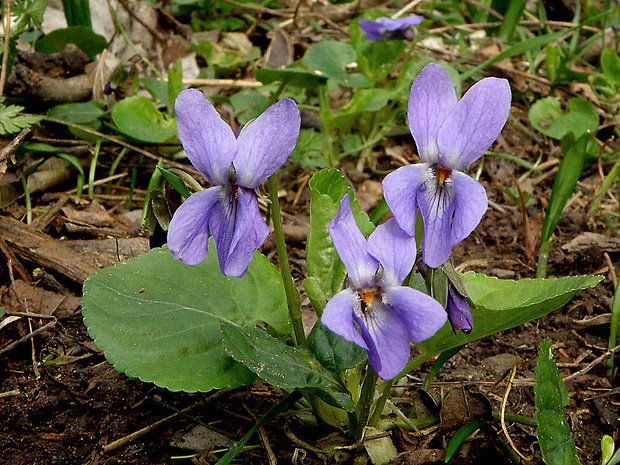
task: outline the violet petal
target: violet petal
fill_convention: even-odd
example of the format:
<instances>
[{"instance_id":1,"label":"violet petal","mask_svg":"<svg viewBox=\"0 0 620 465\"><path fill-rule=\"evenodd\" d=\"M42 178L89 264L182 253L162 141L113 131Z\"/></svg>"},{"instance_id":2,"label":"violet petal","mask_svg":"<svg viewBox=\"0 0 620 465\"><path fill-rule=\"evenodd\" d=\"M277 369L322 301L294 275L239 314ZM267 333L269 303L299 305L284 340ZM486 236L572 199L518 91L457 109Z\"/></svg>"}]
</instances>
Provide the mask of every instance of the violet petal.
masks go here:
<instances>
[{"instance_id":1,"label":"violet petal","mask_svg":"<svg viewBox=\"0 0 620 465\"><path fill-rule=\"evenodd\" d=\"M463 171L465 167L480 157L493 143L502 129L509 115L511 99L510 87L506 79L494 78L485 78L475 84L468 90L445 120L438 133L437 138L441 154L439 162L448 168Z\"/></svg>"},{"instance_id":2,"label":"violet petal","mask_svg":"<svg viewBox=\"0 0 620 465\"><path fill-rule=\"evenodd\" d=\"M417 198L419 191L426 181L431 176L430 165L423 163L413 165L409 165L399 168L386 176L383 181L384 197L388 205L400 227L411 236L415 235L416 206Z\"/></svg>"},{"instance_id":3,"label":"violet petal","mask_svg":"<svg viewBox=\"0 0 620 465\"><path fill-rule=\"evenodd\" d=\"M269 233L269 229L260 214L256 193L252 190L240 187L237 192L237 211L234 227L233 237L230 243L227 256L224 262L220 261L220 266L223 274L227 276L234 276L240 278L246 273L255 251L264 241Z\"/></svg>"},{"instance_id":4,"label":"violet petal","mask_svg":"<svg viewBox=\"0 0 620 465\"><path fill-rule=\"evenodd\" d=\"M383 25L375 21L366 19L360 19L358 23L360 27L366 34L367 39L372 40L383 40L387 38L387 37L383 35L385 28Z\"/></svg>"},{"instance_id":5,"label":"violet petal","mask_svg":"<svg viewBox=\"0 0 620 465\"><path fill-rule=\"evenodd\" d=\"M422 239L423 261L429 266L435 268L441 265L449 258L451 251L451 230L452 218L455 210L454 191L449 183L449 178L441 187L435 179L430 179L419 191L417 198L417 204L422 217L424 226Z\"/></svg>"},{"instance_id":6,"label":"violet petal","mask_svg":"<svg viewBox=\"0 0 620 465\"><path fill-rule=\"evenodd\" d=\"M383 287L399 286L403 281L412 269L415 263L416 255L416 245L415 238L409 235L399 227L395 219L393 218L378 226L368 238L368 250L369 254L379 261L383 267L383 275L379 282Z\"/></svg>"},{"instance_id":7,"label":"violet petal","mask_svg":"<svg viewBox=\"0 0 620 465\"><path fill-rule=\"evenodd\" d=\"M213 106L200 91L193 89L186 89L179 94L175 103L175 109L179 136L189 159L194 167L200 171L210 184L214 185L227 183L228 173L232 162L237 152L237 142L229 125L224 122Z\"/></svg>"},{"instance_id":8,"label":"violet petal","mask_svg":"<svg viewBox=\"0 0 620 465\"><path fill-rule=\"evenodd\" d=\"M393 31L406 29L415 26L419 25L425 18L422 16L413 15L400 18L390 19L392 18L385 18L389 21L384 21L383 24L387 31ZM380 18L376 21L378 21L384 18Z\"/></svg>"},{"instance_id":9,"label":"violet petal","mask_svg":"<svg viewBox=\"0 0 620 465\"><path fill-rule=\"evenodd\" d=\"M328 228L330 236L339 255L347 270L351 284L355 288L374 285L375 274L378 268L379 264L367 251L367 242L357 225L351 210L349 194L346 194L341 201L339 210L337 214L331 222Z\"/></svg>"},{"instance_id":10,"label":"violet petal","mask_svg":"<svg viewBox=\"0 0 620 465\"><path fill-rule=\"evenodd\" d=\"M356 292L349 288L347 288L334 296L330 299L324 309L321 320L323 324L335 333L356 344L367 351L368 347L361 334L354 320L354 309L359 299Z\"/></svg>"},{"instance_id":11,"label":"violet petal","mask_svg":"<svg viewBox=\"0 0 620 465\"><path fill-rule=\"evenodd\" d=\"M403 369L409 358L410 352L410 343L407 327L400 314L400 313L379 301L375 300L372 309L368 309L363 313L355 315L368 348L368 356L370 362L382 379L392 379Z\"/></svg>"},{"instance_id":12,"label":"violet petal","mask_svg":"<svg viewBox=\"0 0 620 465\"><path fill-rule=\"evenodd\" d=\"M468 236L476 227L487 210L488 202L486 192L483 186L477 181L465 174L458 171L453 171L451 175L452 184L455 196L455 207L450 238L451 245L455 245Z\"/></svg>"},{"instance_id":13,"label":"violet petal","mask_svg":"<svg viewBox=\"0 0 620 465\"><path fill-rule=\"evenodd\" d=\"M452 285L450 285L448 291L447 312L449 320L455 334L462 330L465 334L469 334L473 328L473 319L468 302L460 295Z\"/></svg>"},{"instance_id":14,"label":"violet petal","mask_svg":"<svg viewBox=\"0 0 620 465\"><path fill-rule=\"evenodd\" d=\"M286 160L295 147L299 134L301 122L299 111L294 101L290 99L283 99L268 108L256 119L244 127L238 139L238 154L234 161L237 174L237 184L254 190L269 176L277 171Z\"/></svg>"},{"instance_id":15,"label":"violet petal","mask_svg":"<svg viewBox=\"0 0 620 465\"><path fill-rule=\"evenodd\" d=\"M413 82L408 103L408 122L410 130L415 140L418 153L422 162L431 163L436 163L439 159L438 132L444 122L457 103L457 97L451 80L443 68L439 64L431 63L423 68Z\"/></svg>"},{"instance_id":16,"label":"violet petal","mask_svg":"<svg viewBox=\"0 0 620 465\"><path fill-rule=\"evenodd\" d=\"M445 324L447 317L446 312L438 302L429 296L412 288L400 286L386 289L386 301L394 310L398 312L404 321L408 331L408 335L414 343L418 343L432 337Z\"/></svg>"},{"instance_id":17,"label":"violet petal","mask_svg":"<svg viewBox=\"0 0 620 465\"><path fill-rule=\"evenodd\" d=\"M170 223L167 238L169 247L174 259L181 260L188 265L196 265L200 263L206 258L208 251L209 227L209 221L221 192L221 187L217 186L193 194L177 209Z\"/></svg>"}]
</instances>

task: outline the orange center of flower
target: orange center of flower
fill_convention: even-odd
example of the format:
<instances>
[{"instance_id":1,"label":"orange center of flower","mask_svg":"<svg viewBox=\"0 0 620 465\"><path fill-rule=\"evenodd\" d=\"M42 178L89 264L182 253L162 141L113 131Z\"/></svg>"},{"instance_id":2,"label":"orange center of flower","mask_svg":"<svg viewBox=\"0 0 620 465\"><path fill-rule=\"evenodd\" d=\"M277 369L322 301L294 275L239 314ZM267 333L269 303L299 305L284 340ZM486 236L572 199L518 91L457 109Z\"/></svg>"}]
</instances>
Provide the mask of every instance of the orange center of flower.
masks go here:
<instances>
[{"instance_id":1,"label":"orange center of flower","mask_svg":"<svg viewBox=\"0 0 620 465\"><path fill-rule=\"evenodd\" d=\"M369 307L372 307L375 297L377 291L377 287L373 286L374 287L365 287L358 290L358 294L362 301L364 310Z\"/></svg>"},{"instance_id":2,"label":"orange center of flower","mask_svg":"<svg viewBox=\"0 0 620 465\"><path fill-rule=\"evenodd\" d=\"M438 177L439 184L443 184L446 179L450 176L451 172L451 170L440 165L437 165L437 179Z\"/></svg>"}]
</instances>

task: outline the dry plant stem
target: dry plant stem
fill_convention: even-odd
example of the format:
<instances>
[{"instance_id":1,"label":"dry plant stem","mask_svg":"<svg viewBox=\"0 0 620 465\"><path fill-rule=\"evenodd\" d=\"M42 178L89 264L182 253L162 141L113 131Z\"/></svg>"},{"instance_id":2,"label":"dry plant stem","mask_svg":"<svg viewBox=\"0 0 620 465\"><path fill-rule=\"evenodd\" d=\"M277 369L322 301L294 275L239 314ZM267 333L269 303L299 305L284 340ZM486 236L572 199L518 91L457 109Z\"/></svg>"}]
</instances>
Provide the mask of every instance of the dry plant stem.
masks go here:
<instances>
[{"instance_id":1,"label":"dry plant stem","mask_svg":"<svg viewBox=\"0 0 620 465\"><path fill-rule=\"evenodd\" d=\"M262 82L250 80L234 79L207 79L195 78L191 79L183 79L183 84L190 86L196 86L194 87L203 86L228 87L236 88L234 87L245 88L258 88L263 86Z\"/></svg>"},{"instance_id":2,"label":"dry plant stem","mask_svg":"<svg viewBox=\"0 0 620 465\"><path fill-rule=\"evenodd\" d=\"M31 343L31 356L32 362L33 372L35 375L35 379L40 379L41 375L39 369L38 370L38 365L36 357L36 351L33 338L32 337L30 341ZM28 323L30 332L32 332L33 331L32 326L32 321L29 317L28 319Z\"/></svg>"},{"instance_id":3,"label":"dry plant stem","mask_svg":"<svg viewBox=\"0 0 620 465\"><path fill-rule=\"evenodd\" d=\"M117 449L133 442L173 419L177 418L203 404L214 400L226 394L227 394L234 390L230 388L225 388L218 391L197 403L182 410L181 413L175 413L156 422L148 426L115 441L114 441L103 447L104 452L111 452Z\"/></svg>"},{"instance_id":4,"label":"dry plant stem","mask_svg":"<svg viewBox=\"0 0 620 465\"><path fill-rule=\"evenodd\" d=\"M526 257L529 262L534 252L534 243L532 237L531 230L527 213L525 205L525 200L522 192L518 183L516 179L512 173L510 173L511 180L512 180L518 193L519 199L519 205L522 217L522 225L525 243L525 247Z\"/></svg>"},{"instance_id":5,"label":"dry plant stem","mask_svg":"<svg viewBox=\"0 0 620 465\"><path fill-rule=\"evenodd\" d=\"M12 343L0 350L0 357L5 354L9 352L19 345L31 339L35 336L44 332L51 328L55 325L57 321L55 317L49 317L53 319L48 323L42 327L28 334L17 341Z\"/></svg>"},{"instance_id":6,"label":"dry plant stem","mask_svg":"<svg viewBox=\"0 0 620 465\"><path fill-rule=\"evenodd\" d=\"M608 253L604 251L603 255L608 266L609 267L610 275L614 288L615 289L617 288L618 282L617 277L614 266Z\"/></svg>"},{"instance_id":7,"label":"dry plant stem","mask_svg":"<svg viewBox=\"0 0 620 465\"><path fill-rule=\"evenodd\" d=\"M615 354L615 353L620 352L620 345L618 345L604 353L585 367L581 370L566 377L562 379L564 383L565 382L573 379L587 373L588 372L597 365L604 361L608 357Z\"/></svg>"},{"instance_id":8,"label":"dry plant stem","mask_svg":"<svg viewBox=\"0 0 620 465\"><path fill-rule=\"evenodd\" d=\"M130 38L125 29L120 22L114 10L110 8L110 12L113 18L114 23L117 29L123 37L129 47L133 50L135 54L139 56L142 60L153 72L159 80L163 80L163 76L151 61L147 57L143 55Z\"/></svg>"},{"instance_id":9,"label":"dry plant stem","mask_svg":"<svg viewBox=\"0 0 620 465\"><path fill-rule=\"evenodd\" d=\"M268 456L269 465L277 465L277 459L270 445L268 437L264 428L262 427L258 429L259 436Z\"/></svg>"},{"instance_id":10,"label":"dry plant stem","mask_svg":"<svg viewBox=\"0 0 620 465\"><path fill-rule=\"evenodd\" d=\"M499 21L495 22L475 23L462 25L452 25L430 29L426 32L430 34L440 33L456 29L457 30L463 30L481 29L501 26L503 22ZM527 20L518 21L518 25L523 26L547 26L561 28L570 28L575 27L575 24L567 22L553 21ZM580 27L584 30L592 32L600 32L601 29L586 25Z\"/></svg>"},{"instance_id":11,"label":"dry plant stem","mask_svg":"<svg viewBox=\"0 0 620 465\"><path fill-rule=\"evenodd\" d=\"M21 391L17 389L15 390L13 390L0 393L0 399L11 397L13 397L21 395Z\"/></svg>"},{"instance_id":12,"label":"dry plant stem","mask_svg":"<svg viewBox=\"0 0 620 465\"><path fill-rule=\"evenodd\" d=\"M260 13L267 13L274 16L281 17L290 17L292 16L290 12L284 12L281 10L276 10L256 5L252 4L241 3L234 0L221 0L224 2L242 9L259 12Z\"/></svg>"},{"instance_id":13,"label":"dry plant stem","mask_svg":"<svg viewBox=\"0 0 620 465\"><path fill-rule=\"evenodd\" d=\"M44 120L74 128L96 136L125 147L149 158L156 161L160 161L161 157L151 153L117 138L88 128L74 123L72 123L51 117L45 117ZM197 175L201 174L198 171L186 165L168 160L163 159L164 166L170 166L182 169ZM31 117L36 115L27 115Z\"/></svg>"},{"instance_id":14,"label":"dry plant stem","mask_svg":"<svg viewBox=\"0 0 620 465\"><path fill-rule=\"evenodd\" d=\"M392 16L392 19L395 19L399 17L413 9L416 6L424 0L413 0L402 8Z\"/></svg>"},{"instance_id":15,"label":"dry plant stem","mask_svg":"<svg viewBox=\"0 0 620 465\"><path fill-rule=\"evenodd\" d=\"M7 264L11 270L11 276L13 271L12 268L14 268L17 273L22 280L31 285L31 280L29 274L25 268L19 260L13 253L9 246L4 239L0 235L0 250L6 259L7 260Z\"/></svg>"},{"instance_id":16,"label":"dry plant stem","mask_svg":"<svg viewBox=\"0 0 620 465\"><path fill-rule=\"evenodd\" d=\"M25 128L5 146L0 150L0 165L6 162L13 154L23 143L28 135L32 132L32 128ZM4 173L2 171L0 168L0 175ZM1 92L0 95L1 98Z\"/></svg>"},{"instance_id":17,"label":"dry plant stem","mask_svg":"<svg viewBox=\"0 0 620 465\"><path fill-rule=\"evenodd\" d=\"M518 449L508 432L505 422L505 410L509 395L516 372L517 367L513 367L510 372L510 376L508 380L505 392L502 400L500 412L500 421L502 429L509 443L512 448L522 459L526 461L530 461L534 458L534 454L528 457L523 455Z\"/></svg>"},{"instance_id":18,"label":"dry plant stem","mask_svg":"<svg viewBox=\"0 0 620 465\"><path fill-rule=\"evenodd\" d=\"M145 28L158 40L163 42L167 38L161 33L149 25L138 16L135 13L127 2L126 0L118 0L119 2L129 15Z\"/></svg>"},{"instance_id":19,"label":"dry plant stem","mask_svg":"<svg viewBox=\"0 0 620 465\"><path fill-rule=\"evenodd\" d=\"M0 71L0 99L2 96L5 83L6 79L6 72L8 60L9 49L11 14L11 4L12 0L4 0L5 12L6 10L5 19L6 23L5 26L4 49L2 59L2 67Z\"/></svg>"},{"instance_id":20,"label":"dry plant stem","mask_svg":"<svg viewBox=\"0 0 620 465\"><path fill-rule=\"evenodd\" d=\"M269 439L264 428L265 427L259 427L258 431L261 442L267 454L269 465L277 465L277 459L269 442ZM256 416L253 413L244 403L243 406L252 418L255 423L257 420Z\"/></svg>"}]
</instances>

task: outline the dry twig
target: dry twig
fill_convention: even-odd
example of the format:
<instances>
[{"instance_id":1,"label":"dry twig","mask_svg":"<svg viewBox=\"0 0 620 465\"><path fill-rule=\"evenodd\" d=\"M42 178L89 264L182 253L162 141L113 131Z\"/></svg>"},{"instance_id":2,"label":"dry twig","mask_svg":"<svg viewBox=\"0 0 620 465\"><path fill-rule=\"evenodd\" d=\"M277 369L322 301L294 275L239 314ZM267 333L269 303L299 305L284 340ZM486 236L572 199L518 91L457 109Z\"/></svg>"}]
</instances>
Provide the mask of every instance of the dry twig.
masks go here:
<instances>
[{"instance_id":1,"label":"dry twig","mask_svg":"<svg viewBox=\"0 0 620 465\"><path fill-rule=\"evenodd\" d=\"M562 379L564 383L565 382L573 379L587 373L588 372L597 365L604 361L608 357L620 351L620 344L611 349L607 351L600 356L585 367L577 372Z\"/></svg>"},{"instance_id":2,"label":"dry twig","mask_svg":"<svg viewBox=\"0 0 620 465\"><path fill-rule=\"evenodd\" d=\"M523 460L527 461L531 461L534 457L534 455L529 456L524 456L519 450L509 434L505 422L505 411L508 398L516 373L517 368L516 366L511 369L505 392L502 400L500 414L500 421L502 429L512 448Z\"/></svg>"},{"instance_id":3,"label":"dry twig","mask_svg":"<svg viewBox=\"0 0 620 465\"><path fill-rule=\"evenodd\" d=\"M0 71L0 97L2 97L5 83L6 79L6 73L8 61L9 49L10 34L11 16L11 0L5 0L4 2L6 14L5 15L5 19L6 23L5 27L4 48L2 60L2 67Z\"/></svg>"},{"instance_id":4,"label":"dry twig","mask_svg":"<svg viewBox=\"0 0 620 465\"><path fill-rule=\"evenodd\" d=\"M184 409L179 413L175 413L124 437L110 443L102 448L106 452L111 452L130 443L131 443L142 437L164 424L191 411L197 407L231 392L233 389L229 388L225 388L218 391L197 403Z\"/></svg>"}]
</instances>

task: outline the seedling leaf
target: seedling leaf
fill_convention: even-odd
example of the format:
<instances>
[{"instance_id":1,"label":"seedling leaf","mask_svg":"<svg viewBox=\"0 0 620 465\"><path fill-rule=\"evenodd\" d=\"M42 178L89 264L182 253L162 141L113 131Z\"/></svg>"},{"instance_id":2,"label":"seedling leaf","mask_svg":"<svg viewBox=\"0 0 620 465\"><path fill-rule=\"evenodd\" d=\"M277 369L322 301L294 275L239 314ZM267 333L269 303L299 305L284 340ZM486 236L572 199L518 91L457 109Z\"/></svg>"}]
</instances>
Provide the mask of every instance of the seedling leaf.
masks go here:
<instances>
[{"instance_id":1,"label":"seedling leaf","mask_svg":"<svg viewBox=\"0 0 620 465\"><path fill-rule=\"evenodd\" d=\"M568 394L560 376L554 360L551 340L547 339L541 343L535 371L535 385L534 389L538 423L537 432L537 437L540 445L543 458L547 465L575 465L579 463L575 455L576 451L566 413L564 408L569 402Z\"/></svg>"},{"instance_id":2,"label":"seedling leaf","mask_svg":"<svg viewBox=\"0 0 620 465\"><path fill-rule=\"evenodd\" d=\"M18 115L25 108L20 106L12 105L7 106L0 104L0 135L4 135L21 131L21 130L39 122L44 117L36 115Z\"/></svg>"}]
</instances>

